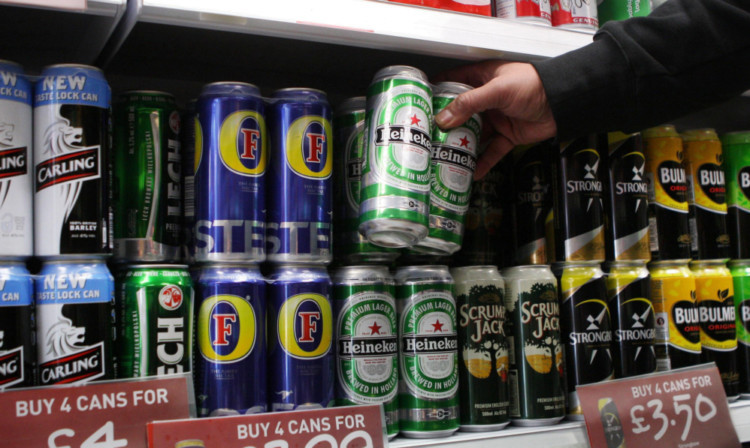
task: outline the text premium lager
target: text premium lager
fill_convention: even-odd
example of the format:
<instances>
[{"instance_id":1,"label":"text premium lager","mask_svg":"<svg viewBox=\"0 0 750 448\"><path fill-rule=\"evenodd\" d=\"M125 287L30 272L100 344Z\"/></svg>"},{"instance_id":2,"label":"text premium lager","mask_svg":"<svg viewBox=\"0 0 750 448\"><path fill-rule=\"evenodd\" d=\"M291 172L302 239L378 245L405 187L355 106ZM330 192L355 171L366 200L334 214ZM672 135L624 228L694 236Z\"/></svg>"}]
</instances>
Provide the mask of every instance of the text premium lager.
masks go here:
<instances>
[{"instance_id":1,"label":"text premium lager","mask_svg":"<svg viewBox=\"0 0 750 448\"><path fill-rule=\"evenodd\" d=\"M750 132L746 131L727 133L722 136L722 146L725 163L726 183L727 194L726 199L728 209L727 226L730 239L730 257L734 259L750 259L750 235L747 231L750 227Z\"/></svg>"},{"instance_id":2,"label":"text premium lager","mask_svg":"<svg viewBox=\"0 0 750 448\"><path fill-rule=\"evenodd\" d=\"M29 387L35 385L37 354L35 350L34 323L34 287L32 278L22 262L10 261L2 261L0 265L0 391L14 387Z\"/></svg>"},{"instance_id":3,"label":"text premium lager","mask_svg":"<svg viewBox=\"0 0 750 448\"><path fill-rule=\"evenodd\" d=\"M549 142L544 142L536 145L516 147L511 154L513 160L512 179L512 220L514 224L515 263L519 265L548 264L546 230L546 220L552 208L552 201L551 176L548 158L551 150Z\"/></svg>"},{"instance_id":4,"label":"text premium lager","mask_svg":"<svg viewBox=\"0 0 750 448\"><path fill-rule=\"evenodd\" d=\"M733 279L737 336L737 360L740 377L739 388L740 395L744 398L750 397L750 261L746 260L734 260L729 262L729 266Z\"/></svg>"}]
</instances>

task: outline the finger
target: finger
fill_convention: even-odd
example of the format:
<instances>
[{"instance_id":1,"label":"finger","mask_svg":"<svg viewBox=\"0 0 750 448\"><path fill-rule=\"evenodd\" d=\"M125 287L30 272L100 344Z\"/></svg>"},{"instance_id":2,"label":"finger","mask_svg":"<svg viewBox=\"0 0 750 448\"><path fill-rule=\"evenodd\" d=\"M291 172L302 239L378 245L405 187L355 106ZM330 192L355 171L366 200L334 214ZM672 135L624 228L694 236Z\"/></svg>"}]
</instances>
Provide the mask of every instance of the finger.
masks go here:
<instances>
[{"instance_id":1,"label":"finger","mask_svg":"<svg viewBox=\"0 0 750 448\"><path fill-rule=\"evenodd\" d=\"M467 121L473 114L482 112L497 105L498 86L493 83L489 83L459 95L435 117L436 124L442 129L449 129L457 126Z\"/></svg>"},{"instance_id":2,"label":"finger","mask_svg":"<svg viewBox=\"0 0 750 448\"><path fill-rule=\"evenodd\" d=\"M485 151L480 157L477 163L477 167L474 174L474 179L478 180L485 176L495 164L505 156L515 145L503 135L499 135L490 142Z\"/></svg>"},{"instance_id":3,"label":"finger","mask_svg":"<svg viewBox=\"0 0 750 448\"><path fill-rule=\"evenodd\" d=\"M450 81L464 83L476 87L480 86L484 84L493 77L498 66L505 63L500 61L485 61L483 62L465 65L450 69L444 71L432 78L432 82L439 82Z\"/></svg>"}]
</instances>

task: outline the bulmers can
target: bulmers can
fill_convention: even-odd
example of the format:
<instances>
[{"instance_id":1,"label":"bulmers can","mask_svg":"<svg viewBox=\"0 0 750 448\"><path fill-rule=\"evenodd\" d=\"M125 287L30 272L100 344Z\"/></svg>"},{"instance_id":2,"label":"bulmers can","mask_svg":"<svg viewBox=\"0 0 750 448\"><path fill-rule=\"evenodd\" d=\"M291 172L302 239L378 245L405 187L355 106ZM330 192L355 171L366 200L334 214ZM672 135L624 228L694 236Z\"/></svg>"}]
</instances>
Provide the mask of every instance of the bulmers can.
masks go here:
<instances>
[{"instance_id":1,"label":"bulmers can","mask_svg":"<svg viewBox=\"0 0 750 448\"><path fill-rule=\"evenodd\" d=\"M34 302L34 287L32 277L22 262L10 261L0 261L0 391L14 387L29 387L35 385L37 357L35 349L36 338L34 336L35 325Z\"/></svg>"},{"instance_id":2,"label":"bulmers can","mask_svg":"<svg viewBox=\"0 0 750 448\"><path fill-rule=\"evenodd\" d=\"M542 426L555 424L565 416L565 398L563 390L564 367L560 328L560 307L557 291L557 282L548 265L532 265L508 268L501 271L506 284L505 299L506 310L509 314L509 326L506 330L509 341L509 358L510 364L509 381L510 403L510 417L513 424L521 426Z\"/></svg>"},{"instance_id":3,"label":"bulmers can","mask_svg":"<svg viewBox=\"0 0 750 448\"><path fill-rule=\"evenodd\" d=\"M271 412L329 407L334 403L335 355L332 349L334 340L333 315L330 299L332 286L330 278L324 267L315 265L282 265L275 266L268 277L267 298L269 347L268 358L268 399Z\"/></svg>"},{"instance_id":4,"label":"bulmers can","mask_svg":"<svg viewBox=\"0 0 750 448\"><path fill-rule=\"evenodd\" d=\"M64 261L57 260L45 262L35 282L36 308L36 328L39 377L41 385L82 383L98 379L114 379L113 363L114 353L113 341L115 320L114 307L114 279L101 259L72 259Z\"/></svg>"},{"instance_id":5,"label":"bulmers can","mask_svg":"<svg viewBox=\"0 0 750 448\"><path fill-rule=\"evenodd\" d=\"M114 166L113 193L114 223L114 259L130 261L174 261L178 259L182 233L182 158L180 136L180 119L173 96L167 93L150 91L134 91L121 94L114 110Z\"/></svg>"},{"instance_id":6,"label":"bulmers can","mask_svg":"<svg viewBox=\"0 0 750 448\"><path fill-rule=\"evenodd\" d=\"M399 268L396 272L396 294L399 324L400 356L400 373L399 398L401 434L407 437L421 438L442 437L452 434L459 428L457 329L456 305L453 293L453 280L446 266L416 266Z\"/></svg>"},{"instance_id":7,"label":"bulmers can","mask_svg":"<svg viewBox=\"0 0 750 448\"><path fill-rule=\"evenodd\" d=\"M687 181L683 164L683 151L682 140L673 125L666 125L659 127L651 128L643 131L644 151L646 158L646 176L648 180L649 196L649 237L652 260L687 260L691 258L690 249L691 242L688 223Z\"/></svg>"},{"instance_id":8,"label":"bulmers can","mask_svg":"<svg viewBox=\"0 0 750 448\"><path fill-rule=\"evenodd\" d=\"M738 370L740 375L739 384L739 392L742 398L746 398L750 397L750 260L734 260L729 262L729 267L733 280L737 337L737 356Z\"/></svg>"},{"instance_id":9,"label":"bulmers can","mask_svg":"<svg viewBox=\"0 0 750 448\"><path fill-rule=\"evenodd\" d=\"M32 84L26 77L21 66L9 61L0 60L0 256L9 257L28 257L33 255L33 199L32 153Z\"/></svg>"},{"instance_id":10,"label":"bulmers can","mask_svg":"<svg viewBox=\"0 0 750 448\"><path fill-rule=\"evenodd\" d=\"M35 221L40 224L35 226L35 254L40 257L63 256L108 256L112 250L111 168L110 163L110 88L100 69L81 65L64 64L45 67L35 87L34 106Z\"/></svg>"},{"instance_id":11,"label":"bulmers can","mask_svg":"<svg viewBox=\"0 0 750 448\"><path fill-rule=\"evenodd\" d=\"M365 156L362 166L362 183L359 230L371 243L386 247L411 247L426 237L428 232L430 200L431 136L433 118L432 91L425 74L416 68L405 66L389 66L378 71L368 89L365 128L366 139Z\"/></svg>"},{"instance_id":12,"label":"bulmers can","mask_svg":"<svg viewBox=\"0 0 750 448\"><path fill-rule=\"evenodd\" d=\"M190 372L192 365L194 287L186 265L153 265L128 265L117 286L117 306L119 310L118 377L127 378Z\"/></svg>"},{"instance_id":13,"label":"bulmers can","mask_svg":"<svg viewBox=\"0 0 750 448\"><path fill-rule=\"evenodd\" d=\"M451 269L451 273L455 282L458 318L459 388L461 429L465 431L489 431L501 429L509 423L509 396L508 389L509 355L508 340L505 333L506 323L506 313L504 299L504 281L495 266L471 266Z\"/></svg>"},{"instance_id":14,"label":"bulmers can","mask_svg":"<svg viewBox=\"0 0 750 448\"><path fill-rule=\"evenodd\" d=\"M726 200L728 209L727 226L730 239L730 257L734 259L750 259L750 236L747 231L750 227L750 131L742 131L729 133L722 136L722 148L725 162L726 184L727 193Z\"/></svg>"},{"instance_id":15,"label":"bulmers can","mask_svg":"<svg viewBox=\"0 0 750 448\"><path fill-rule=\"evenodd\" d=\"M731 400L739 398L739 373L737 363L737 334L733 279L723 260L714 260L710 261L692 261L690 267L694 274L696 283L696 302L699 313L700 324L701 362L714 362L718 367L727 397Z\"/></svg>"},{"instance_id":16,"label":"bulmers can","mask_svg":"<svg viewBox=\"0 0 750 448\"><path fill-rule=\"evenodd\" d=\"M332 111L324 92L306 88L288 88L274 92L271 101L271 132L272 154L269 167L268 187L267 252L269 261L277 263L329 263L332 259L331 243L332 239L332 174L333 170L332 131Z\"/></svg>"},{"instance_id":17,"label":"bulmers can","mask_svg":"<svg viewBox=\"0 0 750 448\"><path fill-rule=\"evenodd\" d=\"M713 129L696 129L687 131L682 134L684 150L684 163L688 188L689 220L691 239L691 251L693 258L702 260L727 259L729 255L730 238L727 232L726 217L727 213L724 165L721 143Z\"/></svg>"},{"instance_id":18,"label":"bulmers can","mask_svg":"<svg viewBox=\"0 0 750 448\"><path fill-rule=\"evenodd\" d=\"M398 403L397 398L399 373L398 368L398 338L397 315L395 300L395 282L385 266L351 266L338 269L334 275L334 291L335 335L337 343L336 364L336 405L383 404L386 421L386 430L389 437L394 437L399 431Z\"/></svg>"},{"instance_id":19,"label":"bulmers can","mask_svg":"<svg viewBox=\"0 0 750 448\"><path fill-rule=\"evenodd\" d=\"M266 208L265 204L266 170L269 162L268 137L264 105L257 87L251 84L230 82L219 82L205 85L197 101L197 118L195 130L195 257L197 261L258 262L265 260L265 234Z\"/></svg>"}]
</instances>

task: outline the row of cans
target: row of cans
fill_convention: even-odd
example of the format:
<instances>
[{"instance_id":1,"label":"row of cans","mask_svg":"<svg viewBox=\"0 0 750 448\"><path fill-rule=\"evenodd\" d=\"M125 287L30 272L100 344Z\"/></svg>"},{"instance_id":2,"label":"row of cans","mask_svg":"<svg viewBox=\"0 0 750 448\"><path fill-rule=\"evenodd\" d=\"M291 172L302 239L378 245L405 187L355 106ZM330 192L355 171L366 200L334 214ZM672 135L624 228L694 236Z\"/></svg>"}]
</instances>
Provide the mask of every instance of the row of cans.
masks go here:
<instances>
[{"instance_id":1,"label":"row of cans","mask_svg":"<svg viewBox=\"0 0 750 448\"><path fill-rule=\"evenodd\" d=\"M537 1L515 0L493 0L495 9L494 13L496 17L532 23L538 25L553 26L565 29L596 31L600 23L597 6L599 2L588 0L541 0ZM606 0L605 3L611 3L616 0ZM641 0L635 0L642 4Z\"/></svg>"}]
</instances>

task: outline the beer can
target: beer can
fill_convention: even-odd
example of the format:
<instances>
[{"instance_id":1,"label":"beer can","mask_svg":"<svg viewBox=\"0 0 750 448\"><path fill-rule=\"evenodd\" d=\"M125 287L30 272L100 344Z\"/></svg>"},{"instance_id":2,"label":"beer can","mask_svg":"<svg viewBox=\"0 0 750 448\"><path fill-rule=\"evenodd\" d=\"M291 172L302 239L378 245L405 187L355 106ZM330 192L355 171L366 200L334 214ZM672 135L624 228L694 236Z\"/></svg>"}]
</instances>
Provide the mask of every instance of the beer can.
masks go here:
<instances>
[{"instance_id":1,"label":"beer can","mask_svg":"<svg viewBox=\"0 0 750 448\"><path fill-rule=\"evenodd\" d=\"M701 360L701 345L699 312L696 302L696 286L695 277L685 261L668 261L652 262L649 266L651 281L652 301L655 313L656 335L654 343L657 359L657 371L665 371L699 364Z\"/></svg>"},{"instance_id":2,"label":"beer can","mask_svg":"<svg viewBox=\"0 0 750 448\"><path fill-rule=\"evenodd\" d=\"M646 159L646 176L648 181L649 223L649 238L652 260L688 260L691 256L690 250L691 244L688 221L687 179L682 163L683 159L683 149L682 140L673 125L665 125L644 130L642 134Z\"/></svg>"},{"instance_id":3,"label":"beer can","mask_svg":"<svg viewBox=\"0 0 750 448\"><path fill-rule=\"evenodd\" d=\"M730 239L730 257L736 259L750 259L750 236L747 231L750 227L750 131L742 131L729 133L722 136L722 148L725 162L726 186L727 192L726 201L728 209L727 226Z\"/></svg>"},{"instance_id":4,"label":"beer can","mask_svg":"<svg viewBox=\"0 0 750 448\"><path fill-rule=\"evenodd\" d=\"M440 255L450 255L460 250L463 238L465 218L469 205L473 175L476 168L478 146L481 133L482 120L479 114L474 114L465 123L445 131L434 125L432 135L429 231L426 238L417 243L417 249ZM433 90L433 109L435 114L446 108L459 94L472 90L471 86L453 82L444 82L436 85Z\"/></svg>"},{"instance_id":5,"label":"beer can","mask_svg":"<svg viewBox=\"0 0 750 448\"><path fill-rule=\"evenodd\" d=\"M560 144L558 154L552 157L553 165L552 174L556 261L563 262L594 261L605 261L604 235L603 172L606 166L602 162L602 155L606 156L606 135L590 135Z\"/></svg>"},{"instance_id":6,"label":"beer can","mask_svg":"<svg viewBox=\"0 0 750 448\"><path fill-rule=\"evenodd\" d=\"M645 262L609 262L607 277L607 295L613 333L612 351L613 355L615 378L622 378L655 372L656 368L656 355L654 344L656 333L654 307L651 300L651 278Z\"/></svg>"},{"instance_id":7,"label":"beer can","mask_svg":"<svg viewBox=\"0 0 750 448\"><path fill-rule=\"evenodd\" d=\"M114 279L101 259L68 259L46 261L35 281L36 307L36 332L39 376L41 385L86 383L90 381L114 378L114 334L115 330L114 295Z\"/></svg>"},{"instance_id":8,"label":"beer can","mask_svg":"<svg viewBox=\"0 0 750 448\"><path fill-rule=\"evenodd\" d=\"M733 279L735 310L737 334L737 359L739 375L739 391L741 398L745 399L750 398L750 260L733 260L729 262L729 268Z\"/></svg>"},{"instance_id":9,"label":"beer can","mask_svg":"<svg viewBox=\"0 0 750 448\"><path fill-rule=\"evenodd\" d=\"M594 0L551 0L551 11L552 25L560 28L587 31L596 31L599 27L597 4Z\"/></svg>"},{"instance_id":10,"label":"beer can","mask_svg":"<svg viewBox=\"0 0 750 448\"><path fill-rule=\"evenodd\" d=\"M453 292L454 284L447 267L438 265L402 267L396 271L396 297L399 323L400 363L399 400L401 435L412 438L431 438L448 436L458 429L459 425L457 329L456 305Z\"/></svg>"},{"instance_id":11,"label":"beer can","mask_svg":"<svg viewBox=\"0 0 750 448\"><path fill-rule=\"evenodd\" d=\"M181 173L182 182L181 186L183 210L181 225L183 233L181 241L180 258L187 264L193 264L195 260L195 196L196 150L196 131L199 127L196 111L197 100L193 99L188 102L181 118L182 128L181 136L182 146L182 164Z\"/></svg>"},{"instance_id":12,"label":"beer can","mask_svg":"<svg viewBox=\"0 0 750 448\"><path fill-rule=\"evenodd\" d=\"M35 254L40 257L79 256L108 256L112 250L112 226L110 144L110 113L111 91L102 71L94 67L70 64L46 66L35 86L34 106L35 222Z\"/></svg>"},{"instance_id":13,"label":"beer can","mask_svg":"<svg viewBox=\"0 0 750 448\"><path fill-rule=\"evenodd\" d=\"M36 368L37 362L35 330L34 297L34 287L32 278L22 261L0 261L0 391L15 387L30 387L36 384Z\"/></svg>"},{"instance_id":14,"label":"beer can","mask_svg":"<svg viewBox=\"0 0 750 448\"><path fill-rule=\"evenodd\" d=\"M690 265L695 277L696 285L696 302L699 312L700 326L701 362L714 362L718 367L726 395L731 400L739 398L739 374L737 362L737 333L735 309L733 278L724 260L712 260L708 261L693 261Z\"/></svg>"},{"instance_id":15,"label":"beer can","mask_svg":"<svg viewBox=\"0 0 750 448\"><path fill-rule=\"evenodd\" d=\"M282 265L275 266L267 279L267 303L269 331L268 374L269 407L271 411L285 411L328 407L334 404L335 354L331 348L333 343L333 316L330 298L332 287L331 280L325 268L317 265Z\"/></svg>"},{"instance_id":16,"label":"beer can","mask_svg":"<svg viewBox=\"0 0 750 448\"><path fill-rule=\"evenodd\" d=\"M613 399L608 397L598 399L597 405L600 415L600 419L608 447L617 448L625 448L625 435L623 429L623 425L616 405Z\"/></svg>"},{"instance_id":17,"label":"beer can","mask_svg":"<svg viewBox=\"0 0 750 448\"><path fill-rule=\"evenodd\" d=\"M182 235L182 198L181 187L182 149L180 139L181 120L176 108L174 97L168 93L152 91L131 91L120 95L114 109L114 171L113 182L114 234L114 259L122 261L177 261Z\"/></svg>"},{"instance_id":18,"label":"beer can","mask_svg":"<svg viewBox=\"0 0 750 448\"><path fill-rule=\"evenodd\" d=\"M597 11L600 26L611 20L616 21L623 20L634 17L644 17L650 14L651 10L651 5L649 0L605 0L597 4Z\"/></svg>"},{"instance_id":19,"label":"beer can","mask_svg":"<svg viewBox=\"0 0 750 448\"><path fill-rule=\"evenodd\" d=\"M217 416L262 413L266 411L266 366L265 319L266 283L257 266L217 263L202 267L195 286L196 298L196 351L194 372L198 412L199 416Z\"/></svg>"},{"instance_id":20,"label":"beer can","mask_svg":"<svg viewBox=\"0 0 750 448\"><path fill-rule=\"evenodd\" d=\"M458 317L459 388L461 431L490 431L502 429L509 423L509 394L508 389L509 355L508 339L505 332L507 315L505 309L504 296L505 284L496 266L470 266L451 269L451 274L454 279Z\"/></svg>"},{"instance_id":21,"label":"beer can","mask_svg":"<svg viewBox=\"0 0 750 448\"><path fill-rule=\"evenodd\" d=\"M511 156L513 161L512 178L512 200L513 240L515 244L515 250L514 263L519 265L548 264L548 257L546 251L547 244L546 235L546 219L552 208L552 199L551 176L548 157L551 151L550 141L531 146L520 146L513 149Z\"/></svg>"},{"instance_id":22,"label":"beer can","mask_svg":"<svg viewBox=\"0 0 750 448\"><path fill-rule=\"evenodd\" d=\"M713 129L694 129L682 134L684 146L684 163L688 188L689 220L691 239L691 252L694 259L709 260L729 258L730 241L726 221L727 213L724 163L721 143Z\"/></svg>"},{"instance_id":23,"label":"beer can","mask_svg":"<svg viewBox=\"0 0 750 448\"><path fill-rule=\"evenodd\" d=\"M542 25L551 26L552 14L550 0L529 1L519 0L493 0L495 8L495 15L499 18L510 19Z\"/></svg>"},{"instance_id":24,"label":"beer can","mask_svg":"<svg viewBox=\"0 0 750 448\"><path fill-rule=\"evenodd\" d=\"M200 262L260 262L265 260L266 186L266 169L269 163L268 138L264 104L257 87L251 84L232 82L218 82L205 85L197 101L197 118L195 130L195 259Z\"/></svg>"},{"instance_id":25,"label":"beer can","mask_svg":"<svg viewBox=\"0 0 750 448\"><path fill-rule=\"evenodd\" d=\"M607 214L606 251L608 260L617 261L649 261L651 257L648 234L649 227L648 208L648 183L645 174L645 159L642 140L640 133L628 135L619 132L609 134L608 168L605 173L608 193L608 199L605 203Z\"/></svg>"},{"instance_id":26,"label":"beer can","mask_svg":"<svg viewBox=\"0 0 750 448\"><path fill-rule=\"evenodd\" d=\"M335 186L333 190L335 211L334 216L334 258L348 264L369 263L390 263L400 255L397 250L377 246L369 242L358 230L361 187L361 174L363 158L365 153L365 138L364 130L366 103L366 97L352 97L341 103L334 116L333 129L337 149L334 153L334 178Z\"/></svg>"},{"instance_id":27,"label":"beer can","mask_svg":"<svg viewBox=\"0 0 750 448\"><path fill-rule=\"evenodd\" d=\"M32 83L26 76L21 66L10 61L0 60L0 256L25 258L33 255L33 177L29 169L32 164Z\"/></svg>"},{"instance_id":28,"label":"beer can","mask_svg":"<svg viewBox=\"0 0 750 448\"><path fill-rule=\"evenodd\" d=\"M272 123L272 152L269 173L267 239L268 260L277 263L330 263L332 256L331 252L332 190L333 153L332 148L332 111L324 92L306 88L288 88L274 92L271 105Z\"/></svg>"},{"instance_id":29,"label":"beer can","mask_svg":"<svg viewBox=\"0 0 750 448\"><path fill-rule=\"evenodd\" d=\"M127 266L121 281L117 285L117 305L120 318L118 348L119 378L130 378L181 373L192 371L193 321L194 287L186 265L142 264Z\"/></svg>"},{"instance_id":30,"label":"beer can","mask_svg":"<svg viewBox=\"0 0 750 448\"><path fill-rule=\"evenodd\" d=\"M577 386L608 380L614 377L614 363L611 350L612 340L612 330L611 315L608 304L606 279L597 261L559 264L554 267L560 277L559 283L561 305L560 324L566 362L567 391L568 395L567 412L569 419L582 420L583 416L581 405L576 390Z\"/></svg>"},{"instance_id":31,"label":"beer can","mask_svg":"<svg viewBox=\"0 0 750 448\"><path fill-rule=\"evenodd\" d=\"M367 108L365 122L366 147L362 168L362 184L359 220L359 230L370 242L379 246L396 248L411 247L428 235L430 203L431 136L433 117L432 90L425 74L416 68L405 66L390 66L377 71L367 91Z\"/></svg>"},{"instance_id":32,"label":"beer can","mask_svg":"<svg viewBox=\"0 0 750 448\"><path fill-rule=\"evenodd\" d=\"M336 363L336 405L383 404L388 437L395 437L399 430L398 402L397 398L399 373L398 368L398 338L397 315L395 300L395 282L385 266L351 266L339 268L334 274L333 304L335 316L335 337L337 342Z\"/></svg>"},{"instance_id":33,"label":"beer can","mask_svg":"<svg viewBox=\"0 0 750 448\"><path fill-rule=\"evenodd\" d=\"M506 331L509 342L509 369L510 416L512 423L519 426L544 426L556 424L565 416L565 398L563 389L564 365L560 328L560 304L558 300L557 280L548 265L515 266L501 271L506 285L504 298L506 310L510 317Z\"/></svg>"}]
</instances>

